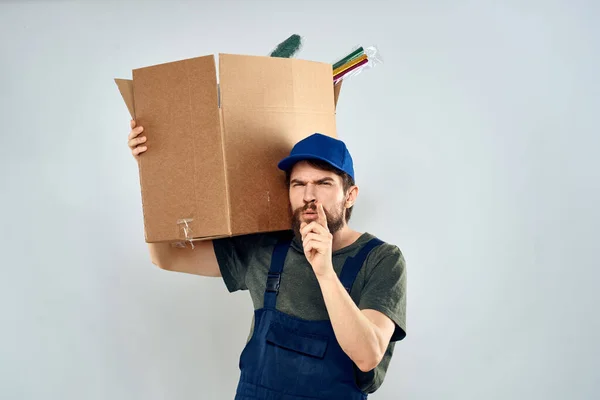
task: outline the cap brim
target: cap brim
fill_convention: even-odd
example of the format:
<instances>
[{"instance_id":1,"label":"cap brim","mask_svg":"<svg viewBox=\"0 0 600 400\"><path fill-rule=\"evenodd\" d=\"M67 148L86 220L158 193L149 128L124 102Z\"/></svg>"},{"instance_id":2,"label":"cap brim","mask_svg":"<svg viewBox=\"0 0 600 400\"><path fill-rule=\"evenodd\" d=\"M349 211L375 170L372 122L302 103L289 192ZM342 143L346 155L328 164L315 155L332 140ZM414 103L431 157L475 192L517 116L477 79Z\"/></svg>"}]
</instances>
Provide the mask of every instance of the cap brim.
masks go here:
<instances>
[{"instance_id":1,"label":"cap brim","mask_svg":"<svg viewBox=\"0 0 600 400\"><path fill-rule=\"evenodd\" d=\"M278 164L278 168L284 171L289 171L293 166L293 165L300 161L307 160L318 160L323 161L327 163L340 170L342 170L341 167L322 157L319 157L312 154L298 154L291 156L289 156L281 160Z\"/></svg>"}]
</instances>

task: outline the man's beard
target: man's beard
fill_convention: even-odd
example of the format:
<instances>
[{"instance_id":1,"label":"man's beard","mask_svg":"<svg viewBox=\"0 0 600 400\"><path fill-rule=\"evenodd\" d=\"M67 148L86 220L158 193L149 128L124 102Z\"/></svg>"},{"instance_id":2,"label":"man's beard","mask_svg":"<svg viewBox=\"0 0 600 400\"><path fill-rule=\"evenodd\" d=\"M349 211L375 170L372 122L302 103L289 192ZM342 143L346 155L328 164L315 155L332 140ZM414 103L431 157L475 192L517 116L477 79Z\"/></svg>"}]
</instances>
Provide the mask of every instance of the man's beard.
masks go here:
<instances>
[{"instance_id":1,"label":"man's beard","mask_svg":"<svg viewBox=\"0 0 600 400\"><path fill-rule=\"evenodd\" d=\"M324 209L327 221L327 227L330 233L333 234L343 228L345 224L343 203L341 203L336 213L331 213ZM303 212L310 210L317 212L316 204L312 202L300 207L293 211L292 218L292 228L297 239L302 243L302 236L300 232L300 227L302 222L300 219Z\"/></svg>"}]
</instances>

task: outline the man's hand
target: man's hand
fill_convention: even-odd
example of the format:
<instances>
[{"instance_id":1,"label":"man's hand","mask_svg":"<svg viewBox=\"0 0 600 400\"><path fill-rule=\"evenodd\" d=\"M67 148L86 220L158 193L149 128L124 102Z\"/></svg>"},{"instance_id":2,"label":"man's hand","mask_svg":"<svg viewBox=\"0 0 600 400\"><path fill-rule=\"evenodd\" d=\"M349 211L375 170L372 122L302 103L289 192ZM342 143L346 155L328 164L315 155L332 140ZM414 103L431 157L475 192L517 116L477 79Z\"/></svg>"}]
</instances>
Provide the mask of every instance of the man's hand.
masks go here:
<instances>
[{"instance_id":1,"label":"man's hand","mask_svg":"<svg viewBox=\"0 0 600 400\"><path fill-rule=\"evenodd\" d=\"M330 232L327 225L327 219L322 204L317 202L316 205L318 215L317 220L309 223L304 222L301 224L300 231L302 237L304 253L312 268L318 278L331 276L331 274L335 274L332 261L332 242L333 236Z\"/></svg>"},{"instance_id":2,"label":"man's hand","mask_svg":"<svg viewBox=\"0 0 600 400\"><path fill-rule=\"evenodd\" d=\"M138 137L143 131L143 126L136 126L136 121L131 119L130 124L131 130L128 137L128 145L131 150L133 156L137 159L139 158L139 155L147 150L147 146L145 144L147 140L145 136Z\"/></svg>"}]
</instances>

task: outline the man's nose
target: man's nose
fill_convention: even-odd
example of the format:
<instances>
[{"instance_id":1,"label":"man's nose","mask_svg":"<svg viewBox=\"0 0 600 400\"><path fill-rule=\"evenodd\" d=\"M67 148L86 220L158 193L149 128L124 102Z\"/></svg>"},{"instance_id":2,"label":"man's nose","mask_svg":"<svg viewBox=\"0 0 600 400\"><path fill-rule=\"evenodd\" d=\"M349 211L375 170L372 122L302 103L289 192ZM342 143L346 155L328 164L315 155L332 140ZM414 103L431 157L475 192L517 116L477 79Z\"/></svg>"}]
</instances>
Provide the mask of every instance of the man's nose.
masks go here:
<instances>
[{"instance_id":1,"label":"man's nose","mask_svg":"<svg viewBox=\"0 0 600 400\"><path fill-rule=\"evenodd\" d=\"M309 203L315 200L316 200L314 187L312 184L308 184L305 186L304 195L304 201L307 203Z\"/></svg>"}]
</instances>

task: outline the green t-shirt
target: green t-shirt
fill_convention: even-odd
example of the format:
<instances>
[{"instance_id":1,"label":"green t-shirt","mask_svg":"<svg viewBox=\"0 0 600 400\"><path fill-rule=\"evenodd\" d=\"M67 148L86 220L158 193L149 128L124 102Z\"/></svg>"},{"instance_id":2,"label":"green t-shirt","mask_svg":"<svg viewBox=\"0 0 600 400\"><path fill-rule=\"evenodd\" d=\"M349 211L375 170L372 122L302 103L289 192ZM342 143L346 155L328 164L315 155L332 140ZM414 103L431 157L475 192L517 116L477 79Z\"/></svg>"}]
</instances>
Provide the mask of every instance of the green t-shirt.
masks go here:
<instances>
[{"instance_id":1,"label":"green t-shirt","mask_svg":"<svg viewBox=\"0 0 600 400\"><path fill-rule=\"evenodd\" d=\"M350 293L351 297L360 309L373 309L381 312L393 320L396 326L391 341L381 362L374 370L365 373L355 368L358 386L366 393L372 393L380 387L383 381L394 350L395 341L402 340L406 335L406 271L404 258L398 246L384 243L371 251L357 276ZM248 290L252 299L255 310L263 307L265 288L273 250L280 233L253 234L213 240L215 252L224 281L229 291ZM318 281L311 266L303 253L301 242L294 238L284 265L276 306L277 310L296 317L308 320L329 320L328 314ZM347 258L355 255L374 236L364 232L353 244L332 253L333 265L338 277ZM252 335L254 322L253 319L248 341Z\"/></svg>"}]
</instances>

